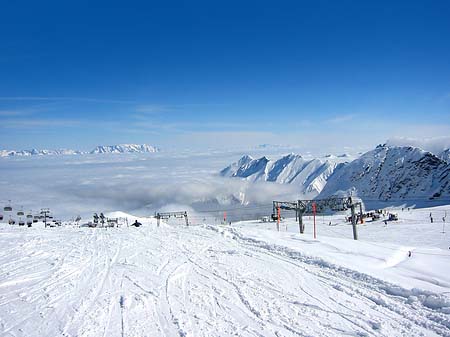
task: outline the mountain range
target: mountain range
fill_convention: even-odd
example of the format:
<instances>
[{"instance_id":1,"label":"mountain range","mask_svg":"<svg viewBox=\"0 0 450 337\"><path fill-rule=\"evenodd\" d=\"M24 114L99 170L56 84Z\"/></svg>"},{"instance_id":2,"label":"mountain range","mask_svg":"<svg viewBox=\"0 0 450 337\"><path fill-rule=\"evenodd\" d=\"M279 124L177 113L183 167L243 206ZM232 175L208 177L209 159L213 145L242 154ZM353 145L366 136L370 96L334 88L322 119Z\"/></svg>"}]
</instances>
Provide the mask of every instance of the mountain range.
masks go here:
<instances>
[{"instance_id":1,"label":"mountain range","mask_svg":"<svg viewBox=\"0 0 450 337\"><path fill-rule=\"evenodd\" d=\"M264 181L285 184L295 184L299 189L299 193L305 197L315 197L322 198L339 194L347 195L351 193L370 200L437 200L450 197L450 172L449 153L448 149L436 155L415 147L402 147L379 145L375 149L364 154L352 161L340 163L333 162L330 155L326 160L315 159L306 160L299 155L289 154L277 160L271 160L266 157L255 159L247 155L242 157L239 161L228 166L220 172L220 176L238 178L253 182Z\"/></svg>"},{"instance_id":2,"label":"mountain range","mask_svg":"<svg viewBox=\"0 0 450 337\"><path fill-rule=\"evenodd\" d=\"M159 152L158 148L150 145L144 144L140 145L136 144L120 144L118 145L102 146L98 146L88 153L94 154L109 153L152 153Z\"/></svg>"},{"instance_id":3,"label":"mountain range","mask_svg":"<svg viewBox=\"0 0 450 337\"><path fill-rule=\"evenodd\" d=\"M119 145L97 146L92 150L88 152L68 149L48 150L41 150L35 149L14 151L16 150L0 150L0 157L27 156L35 156L58 155L73 155L94 154L111 153L115 154L122 153L149 153L160 152L159 148L150 145L144 144L117 144Z\"/></svg>"},{"instance_id":4,"label":"mountain range","mask_svg":"<svg viewBox=\"0 0 450 337\"><path fill-rule=\"evenodd\" d=\"M319 159L306 160L302 156L294 154L289 154L277 160L270 160L265 156L258 159L254 159L249 155L244 156L236 163L234 163L223 169L220 174L225 177L238 177L253 182L263 181L280 183L281 184L294 184L298 186L301 194L310 195L316 195L321 192L327 180L335 169L337 164L328 160L323 161Z\"/></svg>"}]
</instances>

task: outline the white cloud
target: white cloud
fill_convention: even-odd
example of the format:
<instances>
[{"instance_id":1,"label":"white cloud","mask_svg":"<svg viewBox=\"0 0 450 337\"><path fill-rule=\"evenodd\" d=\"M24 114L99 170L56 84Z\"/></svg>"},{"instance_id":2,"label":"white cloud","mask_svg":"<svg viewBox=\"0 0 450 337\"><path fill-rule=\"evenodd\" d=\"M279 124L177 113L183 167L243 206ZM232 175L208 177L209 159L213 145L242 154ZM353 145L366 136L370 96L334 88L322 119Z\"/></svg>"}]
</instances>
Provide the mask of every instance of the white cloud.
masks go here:
<instances>
[{"instance_id":1,"label":"white cloud","mask_svg":"<svg viewBox=\"0 0 450 337\"><path fill-rule=\"evenodd\" d=\"M32 112L24 110L23 110L0 110L0 117L16 117L28 115Z\"/></svg>"},{"instance_id":2,"label":"white cloud","mask_svg":"<svg viewBox=\"0 0 450 337\"><path fill-rule=\"evenodd\" d=\"M135 101L128 100L106 99L101 98L83 97L70 97L48 96L9 96L11 97L5 96L0 97L0 101L76 101L85 102L104 103L108 103L131 104L135 104Z\"/></svg>"},{"instance_id":3,"label":"white cloud","mask_svg":"<svg viewBox=\"0 0 450 337\"><path fill-rule=\"evenodd\" d=\"M450 148L450 136L443 136L441 137L419 138L395 137L388 139L387 144L394 146L411 146L418 147L424 150L429 151L433 153L438 154L444 150Z\"/></svg>"},{"instance_id":4,"label":"white cloud","mask_svg":"<svg viewBox=\"0 0 450 337\"><path fill-rule=\"evenodd\" d=\"M78 120L54 119L6 119L1 121L0 128L10 128L14 129L31 128L37 128L54 127L58 126L59 127L75 127L79 126L83 123Z\"/></svg>"},{"instance_id":5,"label":"white cloud","mask_svg":"<svg viewBox=\"0 0 450 337\"><path fill-rule=\"evenodd\" d=\"M348 122L353 120L359 116L356 114L341 114L343 115L338 115L332 118L327 120L326 122L335 124Z\"/></svg>"}]
</instances>

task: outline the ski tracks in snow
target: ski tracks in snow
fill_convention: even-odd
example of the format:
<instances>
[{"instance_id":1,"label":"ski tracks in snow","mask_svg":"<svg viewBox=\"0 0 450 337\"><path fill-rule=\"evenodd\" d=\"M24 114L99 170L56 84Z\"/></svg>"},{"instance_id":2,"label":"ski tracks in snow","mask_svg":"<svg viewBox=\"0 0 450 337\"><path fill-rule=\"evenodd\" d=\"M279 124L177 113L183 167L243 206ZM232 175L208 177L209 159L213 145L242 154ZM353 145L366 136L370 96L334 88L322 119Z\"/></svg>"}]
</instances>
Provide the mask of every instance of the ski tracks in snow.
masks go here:
<instances>
[{"instance_id":1,"label":"ski tracks in snow","mask_svg":"<svg viewBox=\"0 0 450 337\"><path fill-rule=\"evenodd\" d=\"M444 312L431 294L409 291L374 278L286 248L247 238L233 228L219 229L212 227L157 227L148 225L140 228L90 229L63 228L52 230L11 231L0 236L4 249L0 254L0 336L63 336L67 337L84 336L171 336L382 336L450 336L449 314Z\"/></svg>"}]
</instances>

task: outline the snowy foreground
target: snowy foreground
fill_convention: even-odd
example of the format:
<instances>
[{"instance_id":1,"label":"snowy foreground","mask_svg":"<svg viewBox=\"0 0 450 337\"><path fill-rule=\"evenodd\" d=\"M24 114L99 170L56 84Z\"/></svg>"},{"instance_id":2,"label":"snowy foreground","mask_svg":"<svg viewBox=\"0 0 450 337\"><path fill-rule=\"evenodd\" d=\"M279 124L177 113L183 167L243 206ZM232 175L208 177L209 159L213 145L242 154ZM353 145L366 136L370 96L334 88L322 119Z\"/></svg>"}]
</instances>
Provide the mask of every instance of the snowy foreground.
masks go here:
<instances>
[{"instance_id":1,"label":"snowy foreground","mask_svg":"<svg viewBox=\"0 0 450 337\"><path fill-rule=\"evenodd\" d=\"M173 224L157 227L153 220L141 219L145 226L104 229L66 227L56 228L22 228L0 224L0 336L450 336L450 268L449 233L442 233L442 223L425 229L426 211L406 213L398 224L389 223L387 229L382 222L360 226L360 241L351 240L351 227L339 222L339 216L332 218L334 226L328 226L329 218L318 218L318 239L314 240L311 234L311 219L307 219L308 234L298 235L293 220L282 223L282 232L275 232L273 223L244 222L231 226L184 226ZM389 232L390 241L382 242L382 232ZM422 234L414 232L422 228Z\"/></svg>"}]
</instances>

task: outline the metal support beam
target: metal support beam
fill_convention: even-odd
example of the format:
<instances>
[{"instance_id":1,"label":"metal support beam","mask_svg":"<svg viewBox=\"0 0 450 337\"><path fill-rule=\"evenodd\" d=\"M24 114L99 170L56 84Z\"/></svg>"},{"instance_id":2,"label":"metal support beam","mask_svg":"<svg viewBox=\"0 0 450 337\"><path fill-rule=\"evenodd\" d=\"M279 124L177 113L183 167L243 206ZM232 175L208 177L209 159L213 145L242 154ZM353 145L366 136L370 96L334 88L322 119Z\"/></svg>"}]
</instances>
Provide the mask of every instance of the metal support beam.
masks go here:
<instances>
[{"instance_id":1,"label":"metal support beam","mask_svg":"<svg viewBox=\"0 0 450 337\"><path fill-rule=\"evenodd\" d=\"M188 215L187 211L179 211L177 212L165 212L157 213L155 217L156 217L157 221L157 225L159 228L160 224L160 221L161 219L166 220L172 217L177 218L184 218L185 220L186 226L189 226L189 222Z\"/></svg>"},{"instance_id":2,"label":"metal support beam","mask_svg":"<svg viewBox=\"0 0 450 337\"><path fill-rule=\"evenodd\" d=\"M351 197L330 197L325 199L307 200L297 200L296 202L288 201L273 201L273 209L272 220L279 220L278 209L295 211L296 221L298 220L300 233L303 234L305 230L305 226L302 218L305 213L321 213L326 209L330 209L334 211L345 211L351 208L352 214L352 218L355 222L353 230L354 232L354 239L357 240L355 207L359 205L362 220L362 202L354 202ZM279 222L277 224L277 228L279 231Z\"/></svg>"},{"instance_id":3,"label":"metal support beam","mask_svg":"<svg viewBox=\"0 0 450 337\"><path fill-rule=\"evenodd\" d=\"M351 206L352 222L353 236L354 240L358 240L357 229L356 224L357 226L357 221L355 209L355 204L352 203Z\"/></svg>"}]
</instances>

